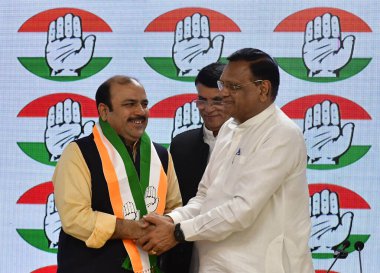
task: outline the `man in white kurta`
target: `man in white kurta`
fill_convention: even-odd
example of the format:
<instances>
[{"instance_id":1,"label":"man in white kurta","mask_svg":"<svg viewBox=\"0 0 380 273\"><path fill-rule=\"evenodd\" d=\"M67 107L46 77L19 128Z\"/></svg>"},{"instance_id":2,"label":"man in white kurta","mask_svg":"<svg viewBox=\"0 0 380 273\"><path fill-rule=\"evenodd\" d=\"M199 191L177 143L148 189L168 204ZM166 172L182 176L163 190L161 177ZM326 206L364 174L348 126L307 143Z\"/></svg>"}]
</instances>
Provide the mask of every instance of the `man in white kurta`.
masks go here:
<instances>
[{"instance_id":1,"label":"man in white kurta","mask_svg":"<svg viewBox=\"0 0 380 273\"><path fill-rule=\"evenodd\" d=\"M189 201L188 205L169 214L175 223L180 223L186 239L195 243L199 252L200 264L200 272L269 272L274 273L289 272L312 272L310 253L307 243L310 231L310 221L308 207L304 204L308 203L308 192L305 173L306 153L303 136L298 127L273 104L268 108L240 125L231 118L222 128L208 166L199 187L197 196Z\"/></svg>"},{"instance_id":2,"label":"man in white kurta","mask_svg":"<svg viewBox=\"0 0 380 273\"><path fill-rule=\"evenodd\" d=\"M231 55L222 75L219 84L226 106L230 111L233 118L226 122L221 129L207 168L199 186L197 194L185 207L179 208L168 214L172 223L152 215L145 219L155 224L157 229L140 241L148 251L151 247L160 252L171 246L173 236L178 243L182 238L188 241L194 241L199 252L199 273L217 272L246 273L314 273L308 242L310 232L309 199L306 178L307 154L302 132L299 127L284 114L274 103L279 85L279 74L277 65L269 55L257 49L243 49ZM178 230L182 232L182 236L178 236ZM163 233L164 228L170 236Z\"/></svg>"}]
</instances>

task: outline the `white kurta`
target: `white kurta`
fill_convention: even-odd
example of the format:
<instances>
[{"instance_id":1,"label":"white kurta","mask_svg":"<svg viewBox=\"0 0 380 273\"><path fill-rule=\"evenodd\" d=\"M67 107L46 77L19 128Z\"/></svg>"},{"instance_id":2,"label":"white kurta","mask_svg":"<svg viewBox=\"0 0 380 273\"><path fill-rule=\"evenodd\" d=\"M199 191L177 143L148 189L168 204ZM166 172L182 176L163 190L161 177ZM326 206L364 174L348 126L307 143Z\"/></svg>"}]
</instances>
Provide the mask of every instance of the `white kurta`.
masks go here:
<instances>
[{"instance_id":1,"label":"white kurta","mask_svg":"<svg viewBox=\"0 0 380 273\"><path fill-rule=\"evenodd\" d=\"M298 126L285 115L279 108L273 104L258 115L239 125L232 119L226 122L220 130L215 147L204 175L200 183L196 197L190 200L187 206L177 209L170 214L176 224L180 222L187 241L196 241L200 262L199 273L221 272L258 273L314 273L308 243L310 232L309 201L306 177L306 149L303 136Z\"/></svg>"}]
</instances>

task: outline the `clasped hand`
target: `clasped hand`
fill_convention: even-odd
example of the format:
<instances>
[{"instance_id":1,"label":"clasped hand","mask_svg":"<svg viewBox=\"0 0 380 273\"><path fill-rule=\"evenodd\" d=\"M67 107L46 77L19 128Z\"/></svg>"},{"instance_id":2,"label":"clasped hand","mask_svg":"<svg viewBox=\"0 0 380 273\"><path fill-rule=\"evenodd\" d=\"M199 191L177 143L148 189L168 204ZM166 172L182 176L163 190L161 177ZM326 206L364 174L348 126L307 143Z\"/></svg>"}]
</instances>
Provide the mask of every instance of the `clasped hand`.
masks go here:
<instances>
[{"instance_id":1,"label":"clasped hand","mask_svg":"<svg viewBox=\"0 0 380 273\"><path fill-rule=\"evenodd\" d=\"M134 241L145 251L153 255L159 255L170 249L175 246L177 242L174 237L174 226L173 222L171 218L166 216L162 216L155 213L150 213L139 220L143 222L143 229L142 236Z\"/></svg>"}]
</instances>

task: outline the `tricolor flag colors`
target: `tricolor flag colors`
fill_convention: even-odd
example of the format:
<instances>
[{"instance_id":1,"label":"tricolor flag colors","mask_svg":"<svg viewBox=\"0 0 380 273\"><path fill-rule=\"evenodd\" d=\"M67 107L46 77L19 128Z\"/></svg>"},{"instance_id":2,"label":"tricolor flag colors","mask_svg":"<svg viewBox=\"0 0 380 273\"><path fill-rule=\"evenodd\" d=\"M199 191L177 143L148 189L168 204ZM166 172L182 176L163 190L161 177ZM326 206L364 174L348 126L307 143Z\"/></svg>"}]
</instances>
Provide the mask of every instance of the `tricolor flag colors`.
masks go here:
<instances>
[{"instance_id":1,"label":"tricolor flag colors","mask_svg":"<svg viewBox=\"0 0 380 273\"><path fill-rule=\"evenodd\" d=\"M17 144L23 152L31 158L41 163L52 166L56 166L56 162L51 160L45 141L45 134L48 126L47 123L49 108L60 102L64 102L67 98L79 103L82 125L85 123L85 120L90 120L97 121L98 114L95 101L87 97L81 95L69 93L58 93L54 94L48 95L39 98L31 102L22 109L17 116L19 118L28 119L32 119L43 121L38 123L35 129L34 136L27 136L34 139L36 134L38 139L41 141L18 141Z\"/></svg>"},{"instance_id":2,"label":"tricolor flag colors","mask_svg":"<svg viewBox=\"0 0 380 273\"><path fill-rule=\"evenodd\" d=\"M335 192L338 196L340 211L340 216L342 216L344 212L349 211L354 214L352 225L353 227L350 231L355 230L355 226L363 224L363 219L368 219L369 215L364 213L369 211L371 208L369 204L359 195L353 191L344 187L336 185L319 183L317 184L309 184L309 194L311 197L314 193L321 192L326 189L331 192ZM345 239L350 242L350 246L345 250L350 253L355 251L354 244L359 241L365 243L369 240L370 234L351 234ZM312 253L313 259L329 259L333 258L333 253Z\"/></svg>"},{"instance_id":3,"label":"tricolor flag colors","mask_svg":"<svg viewBox=\"0 0 380 273\"><path fill-rule=\"evenodd\" d=\"M190 18L193 14L198 13L209 18L209 22L210 38L212 39L217 33L236 32L241 32L239 26L228 17L216 11L204 8L193 7L191 8L182 8L170 11L161 15L153 20L146 28L144 32L154 32L171 33L167 38L174 42L176 27L177 23L189 16ZM158 73L168 78L175 80L189 82L193 82L195 78L194 76L178 76L178 70L171 55L172 53L172 48L167 48L167 56L155 57L148 56L144 58L149 66ZM225 58L222 57L220 61L225 61ZM211 60L207 64L218 60Z\"/></svg>"},{"instance_id":4,"label":"tricolor flag colors","mask_svg":"<svg viewBox=\"0 0 380 273\"><path fill-rule=\"evenodd\" d=\"M275 33L287 33L290 35L301 32L305 34L307 23L313 20L318 16L322 17L324 14L328 13L339 18L341 35L341 42L348 35L358 36L357 39L361 39L365 37L363 35L356 35L362 33L371 33L372 31L367 23L357 16L349 12L335 8L317 7L319 8L312 8L299 11L287 17L278 24L274 30ZM340 69L338 77L328 77L324 76L320 77L312 77L308 76L308 72L303 55L302 45L305 43L305 36L299 39L301 40L294 39L294 46L299 48L297 56L289 56L277 57L275 58L281 68L291 75L300 79L313 82L333 82L349 78L359 73L368 65L372 58L367 52L357 52L354 45L353 53L349 62ZM337 52L333 52L330 57L333 58L339 58ZM335 60L336 64L343 60ZM356 43L359 41L353 41ZM366 41L360 41L362 43Z\"/></svg>"},{"instance_id":5,"label":"tricolor flag colors","mask_svg":"<svg viewBox=\"0 0 380 273\"><path fill-rule=\"evenodd\" d=\"M52 253L57 253L57 249L51 248L49 246L49 242L44 230L44 220L45 214L37 215L31 215L31 212L28 217L39 218L41 222L40 228L33 227L33 228L22 228L17 229L18 234L28 243L37 249ZM17 204L20 205L34 206L38 206L42 207L41 212L44 211L46 212L45 208L47 203L48 197L53 191L53 186L52 182L45 182L34 187L30 189L26 192L18 199ZM32 207L30 210L32 211Z\"/></svg>"},{"instance_id":6,"label":"tricolor flag colors","mask_svg":"<svg viewBox=\"0 0 380 273\"><path fill-rule=\"evenodd\" d=\"M347 151L342 154L339 158L338 164L312 164L309 162L308 167L309 169L328 170L341 168L354 163L366 155L371 148L371 144L366 144L366 137L355 137L355 134L360 135L365 134L364 130L365 126L364 125L368 126L368 121L371 121L371 116L360 106L354 102L345 98L337 96L324 94L314 95L306 96L290 102L283 106L281 109L303 129L305 135L305 116L308 109L327 100L338 105L340 113L340 126L344 126L346 123L351 122L354 124L354 136ZM310 147L308 147L308 156L310 153Z\"/></svg>"},{"instance_id":7,"label":"tricolor flag colors","mask_svg":"<svg viewBox=\"0 0 380 273\"><path fill-rule=\"evenodd\" d=\"M109 64L112 58L109 56L93 56L93 53L97 50L93 50L91 56L87 54L80 54L80 51L89 50L86 46L92 44L92 47L96 48L96 33L109 33L113 31L108 24L101 18L89 12L80 9L72 8L58 8L41 12L33 16L23 23L17 32L31 34L44 33L43 37L38 35L30 36L30 40L37 39L41 40L36 43L39 48L31 48L36 56L31 57L29 56L22 56L18 58L19 62L30 72L40 77L55 81L75 81L90 77L100 71ZM73 25L77 24L73 33L67 33L67 24L62 27L64 33L59 33L58 26L52 30L49 28L50 24L60 17L64 18L68 14L79 17L79 21L73 21ZM52 75L52 68L56 66L58 70L64 68L76 70L79 75ZM93 43L86 43L84 42L86 37L91 35L95 36ZM48 48L48 44L50 39L54 39L55 45ZM50 38L50 32L57 31L57 35L52 38ZM62 54L64 48L72 48ZM51 53L48 58L47 52ZM51 65L55 62L58 64Z\"/></svg>"}]
</instances>

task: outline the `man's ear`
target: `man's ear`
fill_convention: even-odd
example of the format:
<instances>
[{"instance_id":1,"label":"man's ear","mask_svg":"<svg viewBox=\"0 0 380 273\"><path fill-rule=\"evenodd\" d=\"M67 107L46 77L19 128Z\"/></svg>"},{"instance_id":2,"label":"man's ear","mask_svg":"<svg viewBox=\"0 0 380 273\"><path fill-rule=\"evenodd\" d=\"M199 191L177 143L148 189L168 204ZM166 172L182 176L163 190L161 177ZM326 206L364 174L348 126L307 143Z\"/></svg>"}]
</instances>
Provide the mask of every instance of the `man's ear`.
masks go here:
<instances>
[{"instance_id":1,"label":"man's ear","mask_svg":"<svg viewBox=\"0 0 380 273\"><path fill-rule=\"evenodd\" d=\"M264 102L271 98L271 82L268 80L264 80L261 84L259 88L260 88L260 99L263 103Z\"/></svg>"},{"instance_id":2,"label":"man's ear","mask_svg":"<svg viewBox=\"0 0 380 273\"><path fill-rule=\"evenodd\" d=\"M99 103L98 108L99 115L100 117L103 121L107 121L108 113L109 113L109 109L107 105L103 103Z\"/></svg>"}]
</instances>

